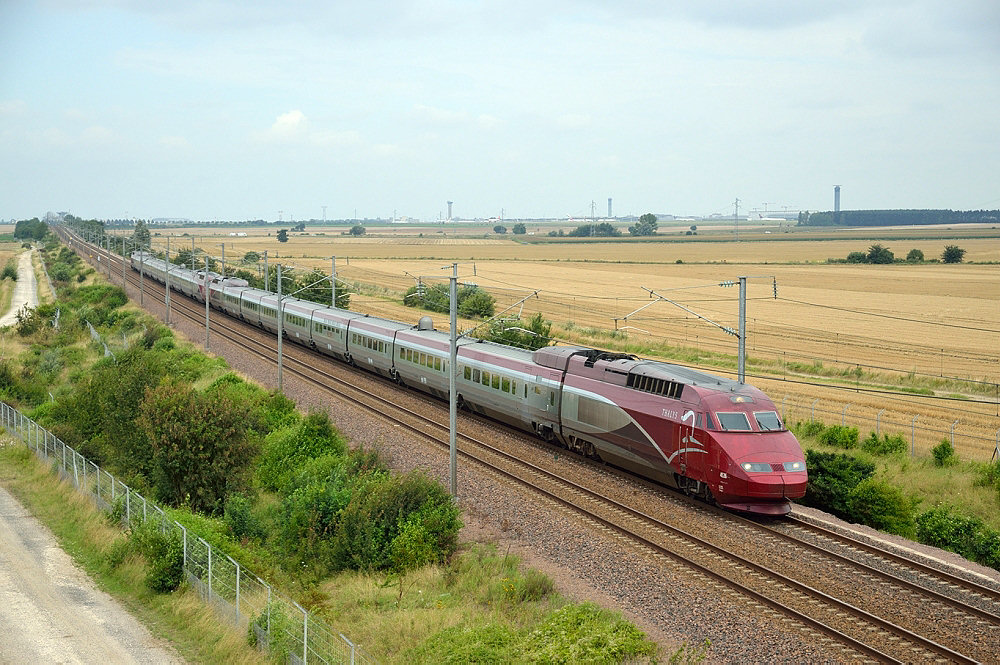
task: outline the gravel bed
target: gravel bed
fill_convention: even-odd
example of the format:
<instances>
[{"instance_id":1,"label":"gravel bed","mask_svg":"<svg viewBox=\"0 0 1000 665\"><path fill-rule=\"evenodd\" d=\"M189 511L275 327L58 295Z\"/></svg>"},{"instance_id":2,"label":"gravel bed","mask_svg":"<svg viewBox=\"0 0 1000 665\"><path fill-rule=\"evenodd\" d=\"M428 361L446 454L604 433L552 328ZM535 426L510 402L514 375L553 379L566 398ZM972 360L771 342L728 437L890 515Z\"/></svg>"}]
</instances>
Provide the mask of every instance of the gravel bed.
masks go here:
<instances>
[{"instance_id":1,"label":"gravel bed","mask_svg":"<svg viewBox=\"0 0 1000 665\"><path fill-rule=\"evenodd\" d=\"M495 543L501 551L509 551L552 577L563 594L578 600L592 600L603 606L619 609L662 645L667 656L684 643L695 645L710 640L709 662L790 661L848 662L860 659L808 631L779 621L773 613L754 606L741 596L695 577L687 568L655 559L586 524L559 508L459 461L459 494L465 523L463 539ZM285 369L284 392L304 409L324 409L353 444L377 449L392 468L402 471L419 468L447 485L448 453L345 401L333 400L306 382L295 377ZM587 477L611 497L633 504L637 501L650 513L669 522L726 531L725 522L698 508L662 499L643 485L539 444L526 444L521 436L497 433L497 426L485 426L460 416L460 428L477 437L480 430L490 430L496 440L541 464L557 463L566 475ZM270 388L277 387L277 368L264 364L239 345L213 334L211 352L225 357L232 368ZM391 391L397 403L435 409L415 394L398 390L387 382L361 377L356 382L377 385L382 392ZM205 328L172 313L172 327L197 345L203 344ZM146 307L163 318L163 306L147 295ZM293 353L294 345L288 344L285 352Z\"/></svg>"}]
</instances>

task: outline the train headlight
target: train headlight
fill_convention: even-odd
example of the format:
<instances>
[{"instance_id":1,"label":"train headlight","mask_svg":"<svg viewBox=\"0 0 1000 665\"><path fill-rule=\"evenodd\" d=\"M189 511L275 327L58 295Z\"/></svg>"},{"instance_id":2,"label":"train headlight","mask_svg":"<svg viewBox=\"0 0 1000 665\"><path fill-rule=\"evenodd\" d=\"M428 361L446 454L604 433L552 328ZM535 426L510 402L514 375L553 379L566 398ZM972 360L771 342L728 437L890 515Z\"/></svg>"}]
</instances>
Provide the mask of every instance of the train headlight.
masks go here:
<instances>
[{"instance_id":1,"label":"train headlight","mask_svg":"<svg viewBox=\"0 0 1000 665\"><path fill-rule=\"evenodd\" d=\"M754 463L746 462L741 465L744 470L748 472L771 472L772 470L770 463Z\"/></svg>"},{"instance_id":2,"label":"train headlight","mask_svg":"<svg viewBox=\"0 0 1000 665\"><path fill-rule=\"evenodd\" d=\"M794 462L785 462L783 465L784 470L789 472L796 471L805 471L805 466L804 462L800 461L796 461Z\"/></svg>"}]
</instances>

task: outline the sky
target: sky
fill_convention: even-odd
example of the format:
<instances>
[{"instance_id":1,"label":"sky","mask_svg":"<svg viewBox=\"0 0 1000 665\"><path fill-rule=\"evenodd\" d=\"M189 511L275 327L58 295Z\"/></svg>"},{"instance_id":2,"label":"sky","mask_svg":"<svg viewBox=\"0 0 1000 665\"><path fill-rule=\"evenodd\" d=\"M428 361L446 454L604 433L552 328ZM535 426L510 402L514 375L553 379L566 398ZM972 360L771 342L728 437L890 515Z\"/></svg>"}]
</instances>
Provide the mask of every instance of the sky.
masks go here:
<instances>
[{"instance_id":1,"label":"sky","mask_svg":"<svg viewBox=\"0 0 1000 665\"><path fill-rule=\"evenodd\" d=\"M586 217L606 214L609 196L616 216L652 212L680 215L732 214L738 197L742 215L752 210L831 210L834 184L842 186L842 208L1000 208L1000 2L953 0L699 0L503 0L305 0L290 3L265 0L0 0L0 219L23 219L63 210L85 218L296 219L342 218L411 217L434 222L446 215L449 199L456 217Z\"/></svg>"}]
</instances>

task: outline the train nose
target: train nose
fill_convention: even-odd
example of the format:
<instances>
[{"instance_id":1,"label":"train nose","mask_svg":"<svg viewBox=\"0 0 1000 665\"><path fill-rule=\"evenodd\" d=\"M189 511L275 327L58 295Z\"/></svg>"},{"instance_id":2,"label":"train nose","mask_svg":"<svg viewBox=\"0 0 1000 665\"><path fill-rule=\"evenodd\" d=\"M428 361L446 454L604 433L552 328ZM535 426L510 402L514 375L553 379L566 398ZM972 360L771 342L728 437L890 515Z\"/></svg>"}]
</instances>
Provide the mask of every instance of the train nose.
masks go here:
<instances>
[{"instance_id":1,"label":"train nose","mask_svg":"<svg viewBox=\"0 0 1000 665\"><path fill-rule=\"evenodd\" d=\"M748 495L757 498L781 498L794 499L804 496L807 482L807 475L805 471L788 472L782 464L771 464L772 473L754 474L749 474L748 483Z\"/></svg>"}]
</instances>

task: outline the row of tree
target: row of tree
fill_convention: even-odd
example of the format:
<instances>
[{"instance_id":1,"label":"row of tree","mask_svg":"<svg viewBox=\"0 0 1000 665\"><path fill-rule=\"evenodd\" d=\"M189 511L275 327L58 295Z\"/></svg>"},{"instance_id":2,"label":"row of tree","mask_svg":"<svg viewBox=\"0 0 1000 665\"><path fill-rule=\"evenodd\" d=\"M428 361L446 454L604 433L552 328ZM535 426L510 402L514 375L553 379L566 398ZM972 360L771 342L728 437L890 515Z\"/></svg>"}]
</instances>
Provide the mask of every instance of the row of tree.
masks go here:
<instances>
[{"instance_id":1,"label":"row of tree","mask_svg":"<svg viewBox=\"0 0 1000 665\"><path fill-rule=\"evenodd\" d=\"M890 249L879 244L874 244L865 252L856 251L849 254L846 259L846 263L889 264L899 261ZM941 257L941 263L962 263L966 250L954 245L944 247ZM907 255L905 261L911 263L920 263L925 261L924 253L918 249L912 249Z\"/></svg>"},{"instance_id":2,"label":"row of tree","mask_svg":"<svg viewBox=\"0 0 1000 665\"><path fill-rule=\"evenodd\" d=\"M851 210L847 211L799 212L798 226L880 226L979 223L997 223L1000 219L1000 210L986 210L962 211L927 209L908 209L904 210Z\"/></svg>"}]
</instances>

